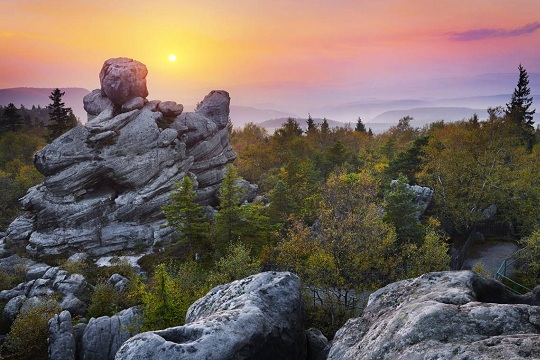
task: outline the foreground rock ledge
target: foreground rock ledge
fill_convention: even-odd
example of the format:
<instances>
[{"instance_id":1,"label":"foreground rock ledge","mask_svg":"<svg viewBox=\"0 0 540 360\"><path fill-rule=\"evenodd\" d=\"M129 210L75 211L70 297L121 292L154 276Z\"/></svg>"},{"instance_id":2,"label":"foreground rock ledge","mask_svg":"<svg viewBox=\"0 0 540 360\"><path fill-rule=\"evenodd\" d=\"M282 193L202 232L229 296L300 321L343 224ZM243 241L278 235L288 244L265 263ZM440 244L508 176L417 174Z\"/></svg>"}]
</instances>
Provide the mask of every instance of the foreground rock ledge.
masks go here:
<instances>
[{"instance_id":1,"label":"foreground rock ledge","mask_svg":"<svg viewBox=\"0 0 540 360\"><path fill-rule=\"evenodd\" d=\"M115 360L142 359L153 360L180 359L201 360L205 359L224 360L242 360L246 359L271 360L277 359L286 360L304 359L306 350L300 282L298 277L290 273L265 272L228 284L216 287L190 307L186 316L186 325L158 331L142 333L126 341L116 354Z\"/></svg>"},{"instance_id":2,"label":"foreground rock ledge","mask_svg":"<svg viewBox=\"0 0 540 360\"><path fill-rule=\"evenodd\" d=\"M349 320L336 334L328 359L336 360L355 359L457 359L540 359L540 303L539 288L526 296L517 296L507 292L499 282L483 278L471 271L432 273L388 285L372 294L362 317Z\"/></svg>"}]
</instances>

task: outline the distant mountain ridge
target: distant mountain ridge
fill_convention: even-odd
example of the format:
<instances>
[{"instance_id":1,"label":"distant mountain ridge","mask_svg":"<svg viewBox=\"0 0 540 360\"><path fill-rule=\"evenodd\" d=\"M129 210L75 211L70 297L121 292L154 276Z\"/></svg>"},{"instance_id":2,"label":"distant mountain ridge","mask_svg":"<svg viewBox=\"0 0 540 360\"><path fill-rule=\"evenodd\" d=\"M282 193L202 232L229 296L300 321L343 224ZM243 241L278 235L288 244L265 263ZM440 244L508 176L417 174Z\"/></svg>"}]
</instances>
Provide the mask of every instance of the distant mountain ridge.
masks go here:
<instances>
[{"instance_id":1,"label":"distant mountain ridge","mask_svg":"<svg viewBox=\"0 0 540 360\"><path fill-rule=\"evenodd\" d=\"M0 89L0 105L5 106L12 102L18 109L21 105L21 104L28 108L35 106L45 107L52 102L48 97L55 88L43 88L19 87L17 88L12 88ZM83 88L72 87L74 88L60 88L61 91L65 92L63 100L67 107L71 107L76 117L80 119L83 123L86 122L86 112L84 111L82 98L91 91Z\"/></svg>"}]
</instances>

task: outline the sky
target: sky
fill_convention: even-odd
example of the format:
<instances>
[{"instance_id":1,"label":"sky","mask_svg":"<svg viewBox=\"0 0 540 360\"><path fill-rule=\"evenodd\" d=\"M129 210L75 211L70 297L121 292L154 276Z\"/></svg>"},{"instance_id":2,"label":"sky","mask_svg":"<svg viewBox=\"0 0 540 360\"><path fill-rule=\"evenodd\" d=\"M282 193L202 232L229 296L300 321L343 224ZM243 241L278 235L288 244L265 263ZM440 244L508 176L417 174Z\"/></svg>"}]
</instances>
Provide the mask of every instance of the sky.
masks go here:
<instances>
[{"instance_id":1,"label":"sky","mask_svg":"<svg viewBox=\"0 0 540 360\"><path fill-rule=\"evenodd\" d=\"M104 61L114 57L128 57L143 62L149 69L147 80L150 99L170 100L193 105L212 89L229 90L233 104L305 112L315 108L365 99L397 99L464 96L497 94L505 89L475 81L486 74L516 74L520 63L531 73L540 72L540 0L287 0L145 0L3 0L0 21L0 88L21 87L82 87L90 90L99 88L99 71ZM176 62L168 61L171 54L176 55Z\"/></svg>"}]
</instances>

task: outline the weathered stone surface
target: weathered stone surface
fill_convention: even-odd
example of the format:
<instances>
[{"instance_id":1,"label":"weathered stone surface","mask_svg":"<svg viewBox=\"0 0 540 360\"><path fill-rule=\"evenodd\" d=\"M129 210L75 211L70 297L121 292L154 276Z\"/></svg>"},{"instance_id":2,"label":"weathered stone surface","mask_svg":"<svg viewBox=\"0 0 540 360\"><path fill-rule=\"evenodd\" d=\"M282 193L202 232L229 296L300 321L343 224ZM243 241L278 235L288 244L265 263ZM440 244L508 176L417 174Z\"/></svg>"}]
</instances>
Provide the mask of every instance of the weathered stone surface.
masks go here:
<instances>
[{"instance_id":1,"label":"weathered stone surface","mask_svg":"<svg viewBox=\"0 0 540 360\"><path fill-rule=\"evenodd\" d=\"M213 91L204 99L196 112L182 113L183 106L174 102L146 101L146 66L130 59L121 58L106 61L100 74L102 89L85 96L84 107L93 118L85 125L70 130L38 152L35 157L36 168L45 176L45 183L31 188L22 200L22 205L27 212L11 224L4 240L6 246L25 245L28 252L34 256L84 252L94 257L117 252L152 247L156 241L169 241L171 232L161 229L165 218L160 208L168 202L175 183L189 173L198 183L198 201L202 204L216 204L216 193L228 165L236 156L228 142L227 124L230 98L226 91Z\"/></svg>"},{"instance_id":2,"label":"weathered stone surface","mask_svg":"<svg viewBox=\"0 0 540 360\"><path fill-rule=\"evenodd\" d=\"M107 283L111 284L117 292L122 292L127 289L128 286L130 282L127 278L119 274L115 273L107 280Z\"/></svg>"},{"instance_id":3,"label":"weathered stone surface","mask_svg":"<svg viewBox=\"0 0 540 360\"><path fill-rule=\"evenodd\" d=\"M10 299L3 309L2 317L3 321L7 324L11 324L15 319L17 315L23 304L27 299L25 295L19 295Z\"/></svg>"},{"instance_id":4,"label":"weathered stone surface","mask_svg":"<svg viewBox=\"0 0 540 360\"><path fill-rule=\"evenodd\" d=\"M88 120L90 121L107 109L113 109L113 105L111 101L107 97L103 95L100 89L94 90L83 98L83 105L84 109L88 114Z\"/></svg>"},{"instance_id":5,"label":"weathered stone surface","mask_svg":"<svg viewBox=\"0 0 540 360\"><path fill-rule=\"evenodd\" d=\"M253 202L257 196L258 192L258 185L249 183L249 182L243 179L241 179L236 182L237 186L242 189L243 193L242 203L243 202Z\"/></svg>"},{"instance_id":6,"label":"weathered stone surface","mask_svg":"<svg viewBox=\"0 0 540 360\"><path fill-rule=\"evenodd\" d=\"M328 339L317 329L311 328L306 331L307 349L307 360L325 360L327 357L330 348L328 343Z\"/></svg>"},{"instance_id":7,"label":"weathered stone surface","mask_svg":"<svg viewBox=\"0 0 540 360\"><path fill-rule=\"evenodd\" d=\"M169 117L175 117L179 115L183 112L183 105L181 104L177 104L176 102L172 101L163 101L165 102L160 102L157 108L164 116Z\"/></svg>"},{"instance_id":8,"label":"weathered stone surface","mask_svg":"<svg viewBox=\"0 0 540 360\"><path fill-rule=\"evenodd\" d=\"M141 317L139 309L134 307L122 311L110 317L105 316L97 318L91 318L88 324L85 328L81 341L81 346L79 353L81 359L90 360L113 360L117 351L124 342L132 336L137 333L141 323Z\"/></svg>"},{"instance_id":9,"label":"weathered stone surface","mask_svg":"<svg viewBox=\"0 0 540 360\"><path fill-rule=\"evenodd\" d=\"M69 274L64 270L57 267L52 267L45 264L35 264L30 266L26 275L27 281L17 285L14 289L0 291L0 301L7 301L10 305L8 311L21 308L23 302L25 307L27 301L38 302L45 297L52 296L57 296L59 304L61 308L69 311L74 315L84 315L88 306L79 298L87 298L90 291L90 288L83 276L79 274ZM11 313L4 312L3 317L13 317Z\"/></svg>"},{"instance_id":10,"label":"weathered stone surface","mask_svg":"<svg viewBox=\"0 0 540 360\"><path fill-rule=\"evenodd\" d=\"M126 58L115 58L105 61L99 75L102 93L115 104L121 106L127 101L137 97L146 98L148 94L146 83L146 78L148 71L145 65L132 59Z\"/></svg>"},{"instance_id":11,"label":"weathered stone surface","mask_svg":"<svg viewBox=\"0 0 540 360\"><path fill-rule=\"evenodd\" d=\"M121 112L127 112L135 110L138 110L143 108L145 104L145 99L142 97L136 97L126 101L122 106L121 108Z\"/></svg>"},{"instance_id":12,"label":"weathered stone surface","mask_svg":"<svg viewBox=\"0 0 540 360\"><path fill-rule=\"evenodd\" d=\"M531 359L540 357L540 288L525 296L518 296L509 292L497 281L484 278L470 271L430 273L417 278L390 284L372 294L362 317L349 320L336 334L327 359L440 359Z\"/></svg>"},{"instance_id":13,"label":"weathered stone surface","mask_svg":"<svg viewBox=\"0 0 540 360\"><path fill-rule=\"evenodd\" d=\"M195 302L189 309L186 318L186 325L153 332L139 334L125 342L116 354L116 360L139 359L155 360L160 359L204 359L227 360L258 359L262 360L279 359L304 359L306 346L303 325L303 316L299 278L290 273L266 272L214 288L204 297Z\"/></svg>"},{"instance_id":14,"label":"weathered stone surface","mask_svg":"<svg viewBox=\"0 0 540 360\"><path fill-rule=\"evenodd\" d=\"M76 345L72 322L71 314L67 311L62 311L59 315L55 315L53 318L49 320L48 326L49 330L48 347L48 352L49 360L75 360L76 352Z\"/></svg>"}]
</instances>

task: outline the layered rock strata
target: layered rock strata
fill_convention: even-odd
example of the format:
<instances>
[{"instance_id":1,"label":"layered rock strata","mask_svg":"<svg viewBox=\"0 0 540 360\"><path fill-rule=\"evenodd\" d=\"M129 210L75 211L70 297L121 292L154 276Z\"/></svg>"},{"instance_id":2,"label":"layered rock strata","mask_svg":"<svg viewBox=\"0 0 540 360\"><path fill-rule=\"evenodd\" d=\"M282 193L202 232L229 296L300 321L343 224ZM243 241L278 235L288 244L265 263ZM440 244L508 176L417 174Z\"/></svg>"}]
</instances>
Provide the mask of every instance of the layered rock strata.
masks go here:
<instances>
[{"instance_id":1,"label":"layered rock strata","mask_svg":"<svg viewBox=\"0 0 540 360\"><path fill-rule=\"evenodd\" d=\"M291 273L266 272L214 288L205 296L197 301L189 308L184 326L174 327L163 330L143 333L135 336L125 342L116 354L116 360L139 359L157 360L174 359L193 359L238 360L255 359L264 360L277 359L288 360L304 359L306 355L306 338L303 327L303 311L300 293L301 289L299 278Z\"/></svg>"},{"instance_id":2,"label":"layered rock strata","mask_svg":"<svg viewBox=\"0 0 540 360\"><path fill-rule=\"evenodd\" d=\"M328 358L329 360L366 359L437 359L441 360L460 359L540 359L540 288L525 296L517 296L507 290L497 281L483 278L471 271L431 273L388 285L372 294L362 317L349 320L336 334Z\"/></svg>"},{"instance_id":3,"label":"layered rock strata","mask_svg":"<svg viewBox=\"0 0 540 360\"><path fill-rule=\"evenodd\" d=\"M213 204L227 165L235 159L236 155L229 145L227 128L230 98L226 91L213 91L204 98L195 112L183 113L183 106L174 102L147 101L146 66L129 58L107 59L100 73L101 89L95 90L84 98L84 107L88 114L88 122L69 131L38 152L35 157L35 166L45 177L45 182L30 189L21 201L26 213L11 224L6 233L5 241L7 245L26 243L28 252L35 256L82 252L97 256L129 249L151 247L155 242L170 240L172 229L163 227L165 221L161 208L168 200L174 184L187 175L192 176L198 186L198 201L202 204Z\"/></svg>"}]
</instances>

